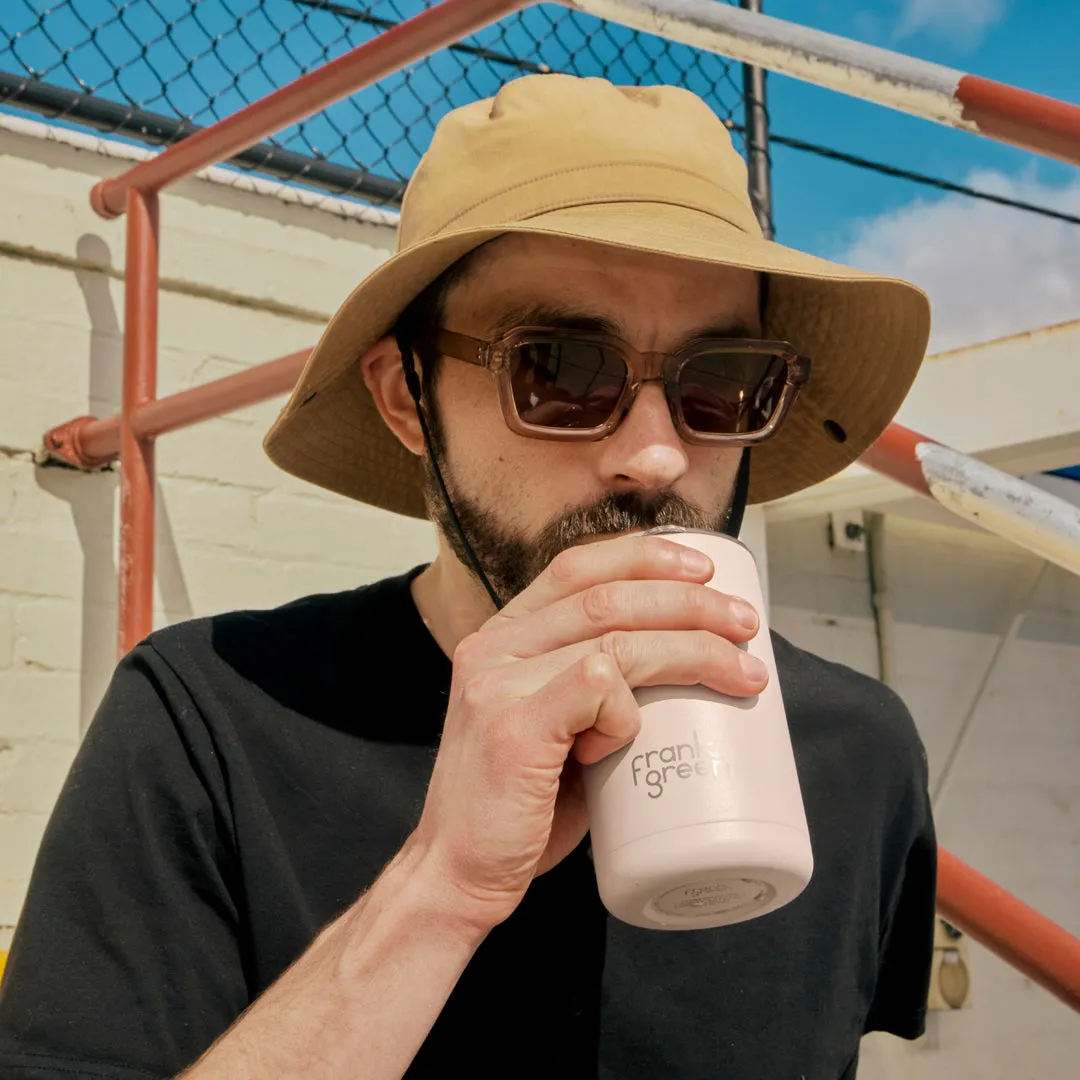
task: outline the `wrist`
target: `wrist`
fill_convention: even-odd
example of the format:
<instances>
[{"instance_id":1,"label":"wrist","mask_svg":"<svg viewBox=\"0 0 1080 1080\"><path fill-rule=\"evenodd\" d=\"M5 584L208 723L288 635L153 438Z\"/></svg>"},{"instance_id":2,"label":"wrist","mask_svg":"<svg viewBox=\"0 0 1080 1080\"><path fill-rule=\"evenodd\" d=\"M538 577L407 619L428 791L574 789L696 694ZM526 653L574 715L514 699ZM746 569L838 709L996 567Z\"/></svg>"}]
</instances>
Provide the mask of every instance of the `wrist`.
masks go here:
<instances>
[{"instance_id":1,"label":"wrist","mask_svg":"<svg viewBox=\"0 0 1080 1080\"><path fill-rule=\"evenodd\" d=\"M525 890L497 888L480 884L461 866L461 860L452 857L424 831L422 825L410 837L399 854L415 867L418 881L423 881L430 897L436 898L442 915L467 935L477 935L477 944L496 926L506 920L521 903Z\"/></svg>"},{"instance_id":2,"label":"wrist","mask_svg":"<svg viewBox=\"0 0 1080 1080\"><path fill-rule=\"evenodd\" d=\"M492 929L507 918L517 905L517 901L510 901L503 897L491 897L480 895L453 872L445 855L439 848L431 844L418 832L414 831L388 869L409 882L404 888L409 902L422 918L429 919L457 939L466 941L478 946Z\"/></svg>"},{"instance_id":3,"label":"wrist","mask_svg":"<svg viewBox=\"0 0 1080 1080\"><path fill-rule=\"evenodd\" d=\"M344 916L342 930L347 941L370 943L375 927L381 928L376 936L415 941L426 939L437 941L448 950L471 955L500 919L485 905L479 904L454 886L437 856L414 836L409 838L369 890Z\"/></svg>"}]
</instances>

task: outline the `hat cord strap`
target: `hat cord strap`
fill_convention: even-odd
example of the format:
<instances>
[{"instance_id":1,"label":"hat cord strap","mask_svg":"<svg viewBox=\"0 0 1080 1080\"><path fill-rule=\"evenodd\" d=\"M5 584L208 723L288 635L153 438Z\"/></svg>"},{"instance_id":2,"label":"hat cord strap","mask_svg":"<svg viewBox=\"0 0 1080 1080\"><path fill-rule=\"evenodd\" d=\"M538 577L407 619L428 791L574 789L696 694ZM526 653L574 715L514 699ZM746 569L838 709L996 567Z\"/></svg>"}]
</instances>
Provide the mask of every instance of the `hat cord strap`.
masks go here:
<instances>
[{"instance_id":1,"label":"hat cord strap","mask_svg":"<svg viewBox=\"0 0 1080 1080\"><path fill-rule=\"evenodd\" d=\"M745 447L742 453L733 493L731 505L727 520L724 525L723 532L733 538L737 538L741 530L744 514L748 499L750 475L750 462L751 454L750 447Z\"/></svg>"},{"instance_id":2,"label":"hat cord strap","mask_svg":"<svg viewBox=\"0 0 1080 1080\"><path fill-rule=\"evenodd\" d=\"M448 512L449 518L468 560L471 569L481 582L497 611L502 609L504 604L488 578L465 533L444 481L434 449L421 401L421 388L413 360L414 354L410 343L399 336L398 343L407 387L414 402L426 451L433 470L442 501Z\"/></svg>"}]
</instances>

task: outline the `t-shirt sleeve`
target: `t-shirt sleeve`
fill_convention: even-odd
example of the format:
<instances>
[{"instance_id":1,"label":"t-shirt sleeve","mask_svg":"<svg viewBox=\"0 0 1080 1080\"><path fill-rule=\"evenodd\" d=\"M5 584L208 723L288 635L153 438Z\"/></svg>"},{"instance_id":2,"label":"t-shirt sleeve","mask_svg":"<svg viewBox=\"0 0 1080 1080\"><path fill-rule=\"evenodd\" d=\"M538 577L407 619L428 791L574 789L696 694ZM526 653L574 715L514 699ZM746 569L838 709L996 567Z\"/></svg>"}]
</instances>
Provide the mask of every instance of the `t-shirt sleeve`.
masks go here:
<instances>
[{"instance_id":1,"label":"t-shirt sleeve","mask_svg":"<svg viewBox=\"0 0 1080 1080\"><path fill-rule=\"evenodd\" d=\"M197 1058L249 1003L235 899L233 843L226 788L210 736L182 684L149 642L142 644L121 664L79 750L45 832L0 989L0 1080L137 1080L175 1076Z\"/></svg>"},{"instance_id":2,"label":"t-shirt sleeve","mask_svg":"<svg viewBox=\"0 0 1080 1080\"><path fill-rule=\"evenodd\" d=\"M884 1031L911 1040L924 1033L933 944L935 919L937 846L927 785L926 756L906 709L902 709L912 736L908 753L900 756L912 762L901 782L903 796L900 809L893 821L890 866L885 875L886 890L877 984L864 1031Z\"/></svg>"}]
</instances>

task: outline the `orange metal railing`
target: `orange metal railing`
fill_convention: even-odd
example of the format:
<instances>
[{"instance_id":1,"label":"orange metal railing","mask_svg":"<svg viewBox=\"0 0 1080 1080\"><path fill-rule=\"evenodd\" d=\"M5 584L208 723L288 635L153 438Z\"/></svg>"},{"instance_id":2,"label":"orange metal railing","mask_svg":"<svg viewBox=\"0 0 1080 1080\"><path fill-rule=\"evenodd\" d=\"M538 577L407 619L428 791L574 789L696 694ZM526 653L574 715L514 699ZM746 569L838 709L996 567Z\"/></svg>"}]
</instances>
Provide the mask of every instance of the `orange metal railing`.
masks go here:
<instances>
[{"instance_id":1,"label":"orange metal railing","mask_svg":"<svg viewBox=\"0 0 1080 1080\"><path fill-rule=\"evenodd\" d=\"M129 411L128 424L137 441L152 440L161 435L193 425L290 392L295 384L311 350L306 349L161 399L149 398ZM80 469L93 470L115 461L120 455L123 413L101 419L84 415L51 430L45 437L45 449L48 454Z\"/></svg>"},{"instance_id":2,"label":"orange metal railing","mask_svg":"<svg viewBox=\"0 0 1080 1080\"><path fill-rule=\"evenodd\" d=\"M91 192L91 204L100 215L113 218L127 211L127 253L125 301L123 406L120 418L121 523L120 528L118 649L122 656L152 629L154 437L136 433L131 417L153 400L156 379L158 278L159 192L165 187L258 142L262 138L495 21L523 5L523 0L445 0L392 28L247 107L181 141L119 175L99 182ZM53 431L46 435L46 447L53 440L64 436Z\"/></svg>"},{"instance_id":3,"label":"orange metal railing","mask_svg":"<svg viewBox=\"0 0 1080 1080\"><path fill-rule=\"evenodd\" d=\"M1075 1010L1080 1011L1080 940L946 851L939 849L938 864L937 905L939 913L951 924L962 930Z\"/></svg>"},{"instance_id":4,"label":"orange metal railing","mask_svg":"<svg viewBox=\"0 0 1080 1080\"><path fill-rule=\"evenodd\" d=\"M234 154L274 132L522 7L526 0L446 0L118 176L98 183L90 198L95 209L106 218L128 213L122 413L106 419L79 417L55 428L45 435L45 451L83 468L95 468L119 455L121 470L119 649L122 655L152 630L154 505L154 441L158 435L288 391L296 380L307 353L297 353L162 400L156 400L159 192L167 185ZM938 906L946 918L1076 1009L1080 1010L1080 941L945 851L939 855ZM927 493L931 491L907 432L893 427L865 459L870 466ZM1080 108L1053 101L1054 138L1059 140L1080 132ZM1032 117L1018 114L1010 120L1012 141L1024 143L1023 125ZM1067 153L1080 155L1079 133ZM1029 105L1033 96L1016 91ZM1039 146L1040 135L1025 144Z\"/></svg>"}]
</instances>

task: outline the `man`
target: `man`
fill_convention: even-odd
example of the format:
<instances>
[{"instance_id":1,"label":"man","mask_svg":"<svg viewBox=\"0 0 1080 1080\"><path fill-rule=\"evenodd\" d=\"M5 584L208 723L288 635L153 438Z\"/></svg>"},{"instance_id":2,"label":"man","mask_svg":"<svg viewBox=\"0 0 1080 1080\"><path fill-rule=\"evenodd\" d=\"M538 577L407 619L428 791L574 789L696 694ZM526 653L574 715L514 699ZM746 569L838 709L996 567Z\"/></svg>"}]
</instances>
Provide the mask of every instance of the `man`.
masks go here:
<instances>
[{"instance_id":1,"label":"man","mask_svg":"<svg viewBox=\"0 0 1080 1080\"><path fill-rule=\"evenodd\" d=\"M786 909L734 927L681 934L639 930L610 920L599 903L588 848L580 769L632 740L639 722L633 687L698 683L744 698L762 690L765 675L737 646L757 633L758 616L746 603L704 587L713 567L659 536L622 536L661 523L736 530L746 498L771 499L822 479L856 458L887 424L915 375L929 331L926 299L912 286L835 266L763 241L745 193L745 170L720 121L689 92L541 75L448 116L412 182L402 212L399 253L360 285L331 323L266 444L272 459L302 477L387 509L436 520L441 550L431 566L350 593L189 623L158 632L123 661L79 754L44 839L0 999L0 1078L184 1077L190 1080L427 1076L853 1078L861 1034L878 1027L911 1038L921 1032L933 920L934 848L922 750L907 713L884 686L774 641L815 854L815 879Z\"/></svg>"}]
</instances>

